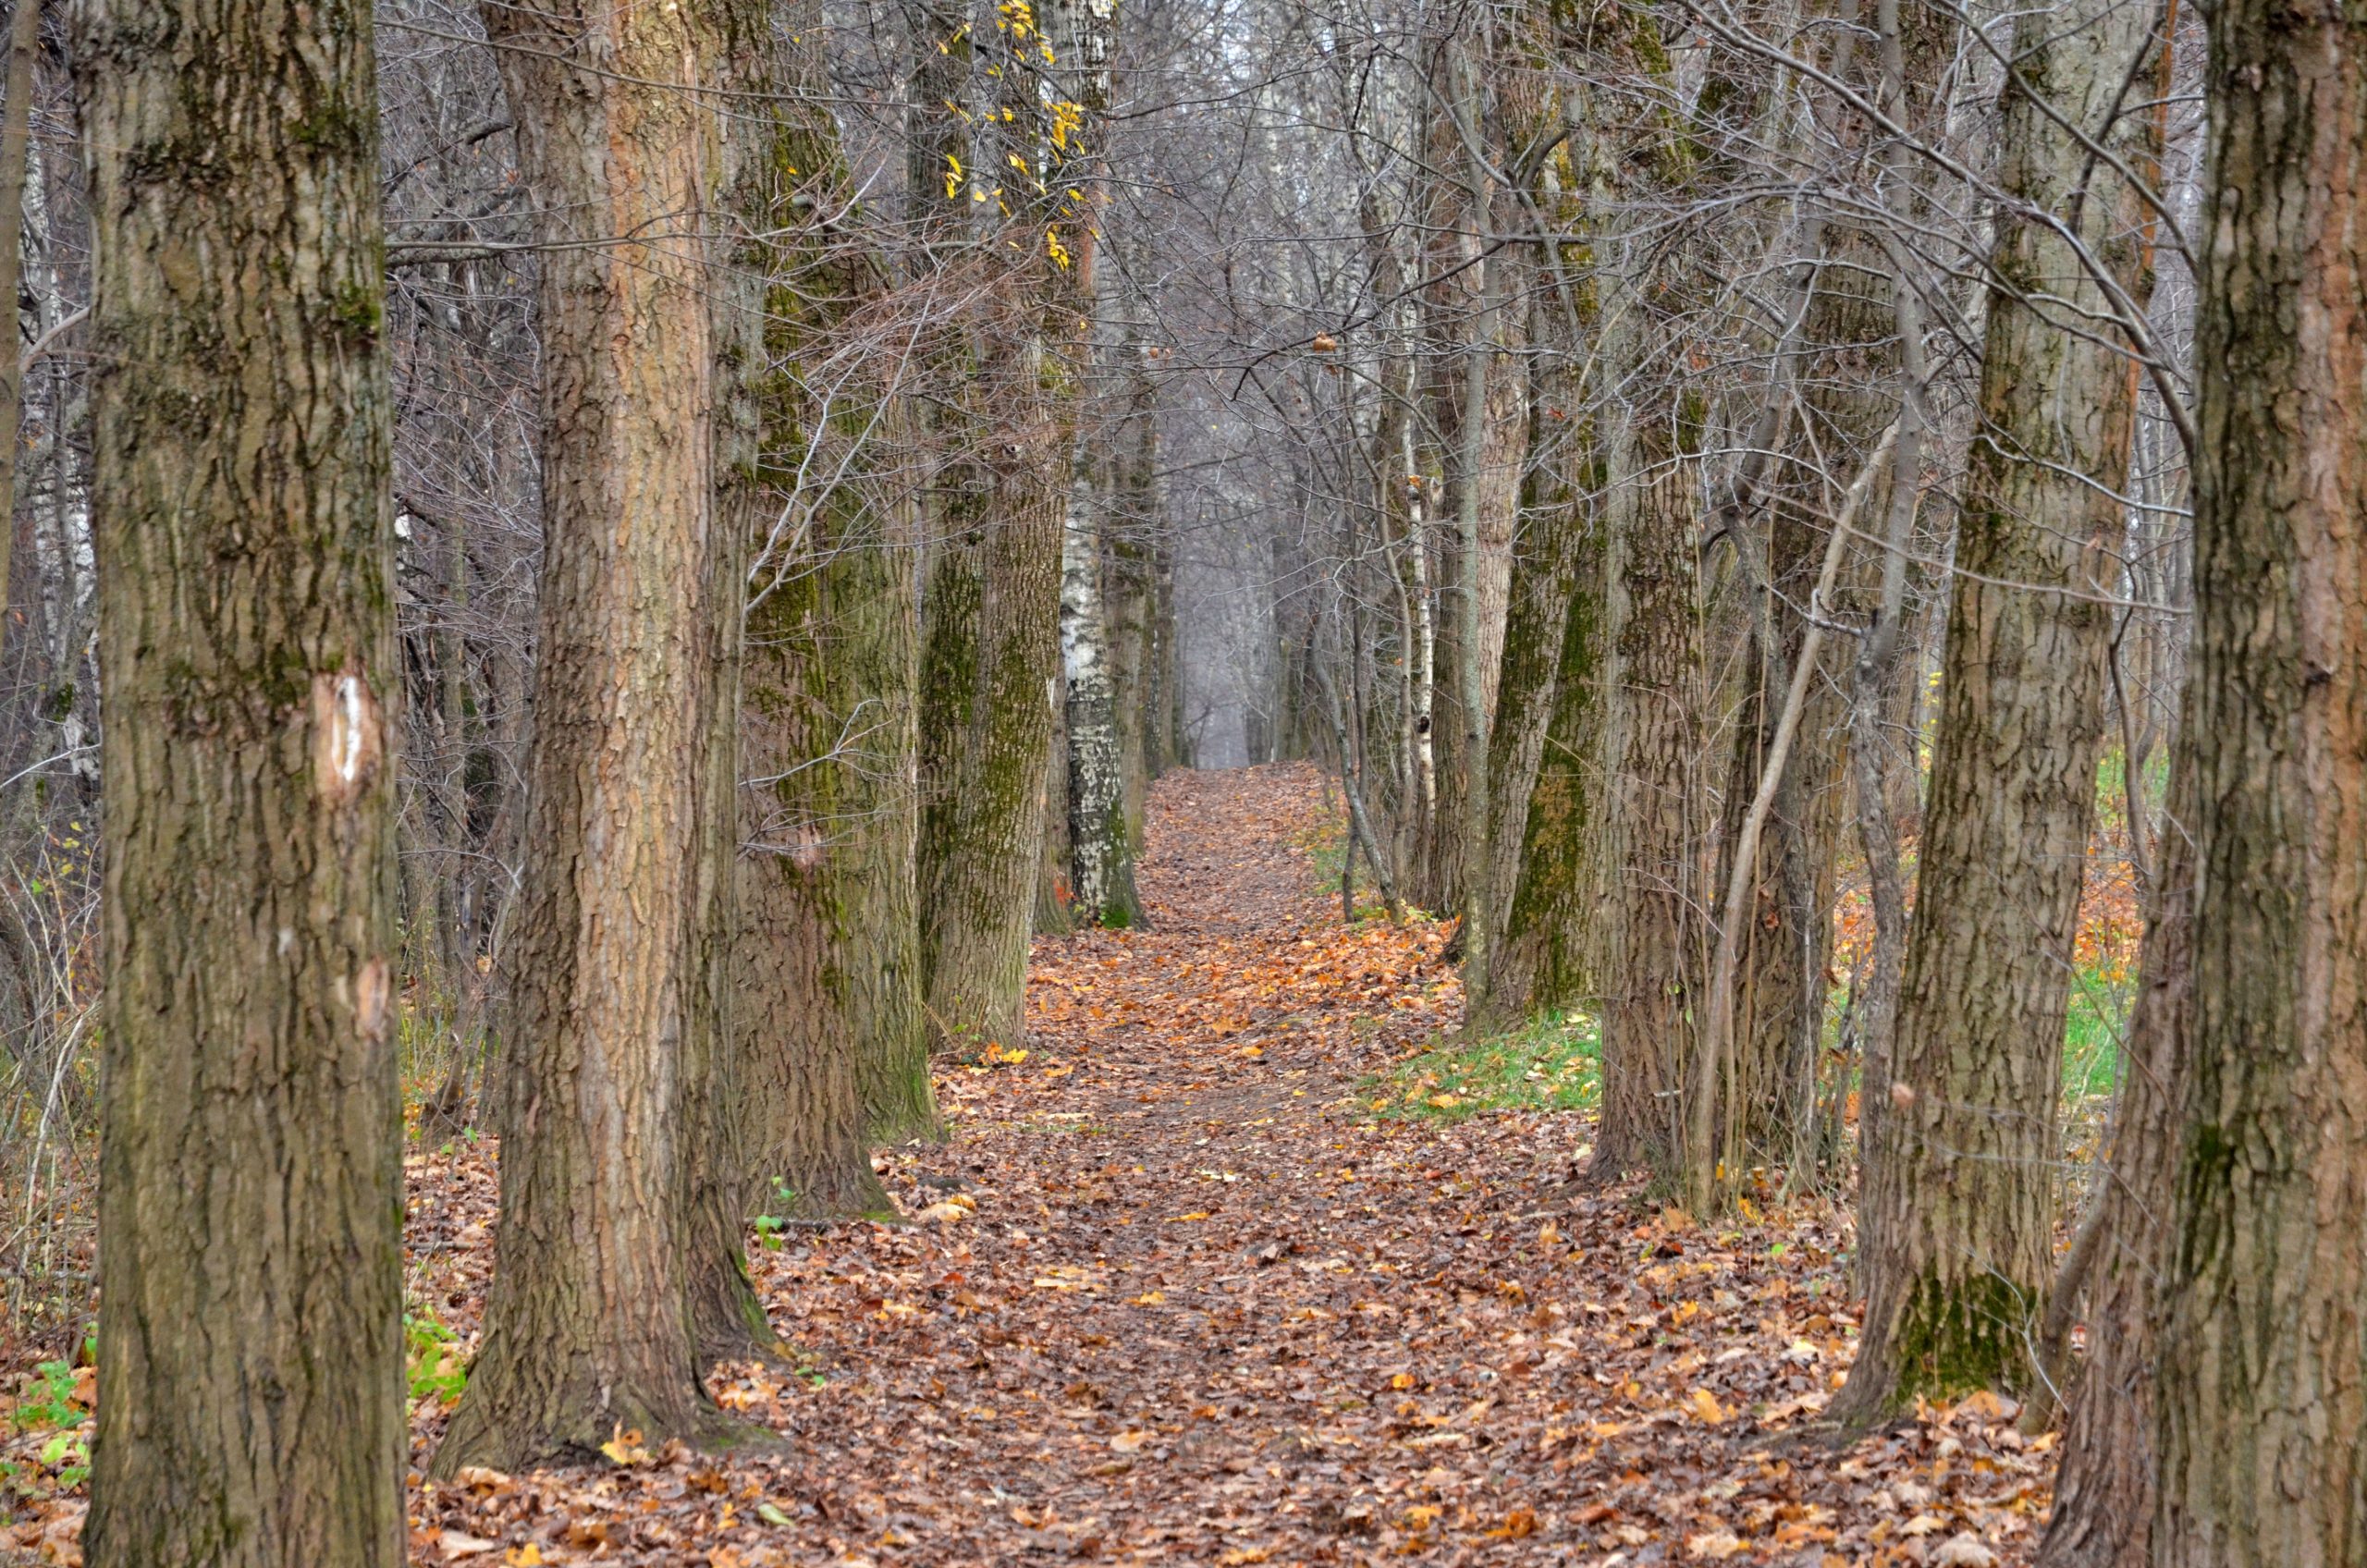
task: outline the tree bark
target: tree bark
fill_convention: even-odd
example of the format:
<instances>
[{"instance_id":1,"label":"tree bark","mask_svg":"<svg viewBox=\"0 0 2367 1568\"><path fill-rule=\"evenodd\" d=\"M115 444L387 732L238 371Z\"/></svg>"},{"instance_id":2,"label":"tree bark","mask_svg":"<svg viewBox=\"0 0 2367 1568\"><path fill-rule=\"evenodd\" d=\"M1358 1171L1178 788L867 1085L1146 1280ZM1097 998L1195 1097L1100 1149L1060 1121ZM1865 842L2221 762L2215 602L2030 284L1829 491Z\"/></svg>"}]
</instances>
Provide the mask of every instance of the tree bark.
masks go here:
<instances>
[{"instance_id":1,"label":"tree bark","mask_svg":"<svg viewBox=\"0 0 2367 1568\"><path fill-rule=\"evenodd\" d=\"M404 1561L400 1116L395 1050L396 861L389 717L400 697L394 643L388 398L371 9L341 0L289 11L220 0L109 0L82 11L75 47L92 166L94 494L106 704L104 1044L99 1233L105 1277L87 1562L108 1568L172 1564L397 1567ZM4 300L13 361L16 297Z\"/></svg>"},{"instance_id":2,"label":"tree bark","mask_svg":"<svg viewBox=\"0 0 2367 1568\"><path fill-rule=\"evenodd\" d=\"M1042 35L1000 34L1012 55L994 65L1000 102L984 142L1004 150L994 159L1048 170L1040 198L1010 197L1023 234L1048 236L1041 253L1031 250L1012 280L1024 302L963 342L965 403L955 417L967 439L933 484L933 563L925 601L921 712L923 971L931 1046L1014 1044L1023 1036L1026 940L1043 857L1053 716L1060 698L1059 613L1061 547L1079 387L1073 327L1090 293L1091 224L1063 196L1099 127L1092 116L1053 139L1040 123L1037 54L1049 50L1049 69L1086 78L1104 68L1110 13L1084 0L1053 0L1044 9ZM1053 83L1067 101L1090 107L1094 92L1082 80ZM933 42L922 41L922 78L934 81Z\"/></svg>"},{"instance_id":3,"label":"tree bark","mask_svg":"<svg viewBox=\"0 0 2367 1568\"><path fill-rule=\"evenodd\" d=\"M2054 1508L2037 1558L2043 1568L2147 1568L2156 1500L2156 1407L2161 1326L2172 1303L2165 1286L2176 1269L2178 1156L2188 1111L2193 1019L2194 802L2191 773L2183 769L2172 786L2156 872L2154 909L2144 939L2138 994L2128 1023L2108 1154L2100 1173L2102 1243L2088 1292L2086 1354L2070 1394Z\"/></svg>"},{"instance_id":4,"label":"tree bark","mask_svg":"<svg viewBox=\"0 0 2367 1568\"><path fill-rule=\"evenodd\" d=\"M434 1463L447 1476L467 1463L512 1471L554 1456L593 1456L619 1427L656 1439L714 1436L721 1422L699 1381L685 1292L690 1245L714 1237L713 1217L684 1214L685 1109L707 1086L685 1079L702 984L702 865L709 842L701 770L712 766L716 525L711 420L715 346L694 214L713 206L717 107L707 88L718 29L704 6L653 9L566 1L550 7L489 4L484 12L518 124L521 166L546 218L539 303L545 355L543 480L544 546L526 859L514 963L495 1276L469 1384ZM586 237L634 237L631 243L564 244Z\"/></svg>"},{"instance_id":5,"label":"tree bark","mask_svg":"<svg viewBox=\"0 0 2367 1568\"><path fill-rule=\"evenodd\" d=\"M1602 1109L1593 1168L1607 1174L1646 1169L1665 1179L1676 1171L1681 1138L1673 1108L1694 1047L1701 888L1698 887L1701 655L1696 535L1700 503L1692 466L1681 459L1671 415L1664 410L1639 420L1628 496L1616 502L1621 602L1616 633L1621 744L1620 776L1613 786L1611 864L1618 867L1602 1043Z\"/></svg>"},{"instance_id":6,"label":"tree bark","mask_svg":"<svg viewBox=\"0 0 2367 1568\"><path fill-rule=\"evenodd\" d=\"M2042 220L2001 212L1979 401L1986 438L1975 443L1961 521L1919 873L1887 1094L1861 1211L1861 1267L1869 1300L1859 1354L1832 1412L1839 1421L1862 1424L1924 1396L1943 1400L1978 1388L2027 1386L2029 1331L2051 1285L2063 1045L2075 928L2103 741L2112 575L2104 553L2119 536L2135 406L2125 359L2077 317L2071 331L2033 295L2101 312L2103 296L2066 241ZM2025 17L2017 39L2017 69L2005 92L2003 184L2039 211L2060 214L2083 242L2125 273L2134 261L2132 198L2115 198L2082 143L2031 97L2035 91L2077 126L2103 126L2145 43L2152 17L2135 6L2099 5L2079 16Z\"/></svg>"},{"instance_id":7,"label":"tree bark","mask_svg":"<svg viewBox=\"0 0 2367 1568\"><path fill-rule=\"evenodd\" d=\"M1578 543L1552 686L1552 704L1521 825L1522 845L1491 988L1494 1004L1507 1013L1567 1009L1594 995L1600 984L1593 957L1600 946L1595 892L1603 779L1600 766L1604 549L1591 534Z\"/></svg>"},{"instance_id":8,"label":"tree bark","mask_svg":"<svg viewBox=\"0 0 2367 1568\"><path fill-rule=\"evenodd\" d=\"M828 96L827 32L818 4L803 0L783 17L785 101L764 121L743 209L749 250L763 259L762 329L756 345L754 505L746 522L762 544L747 608L747 667L740 719L746 751L738 830L742 937L737 955L737 998L749 1076L751 1204L776 1208L785 1188L796 1211L813 1218L893 1210L869 1165L868 1144L941 1135L928 1070L919 997L915 740L918 629L912 579L917 535L908 504L875 473L911 423L891 387L854 361L865 316L888 282L875 256L812 227L805 213L837 211L852 194Z\"/></svg>"},{"instance_id":9,"label":"tree bark","mask_svg":"<svg viewBox=\"0 0 2367 1568\"><path fill-rule=\"evenodd\" d=\"M1073 917L1103 927L1122 928L1143 925L1143 908L1135 887L1125 803L1125 776L1113 680L1110 630L1101 592L1103 567L1101 503L1106 491L1088 455L1080 452L1063 525L1060 612L1065 692L1068 845Z\"/></svg>"},{"instance_id":10,"label":"tree bark","mask_svg":"<svg viewBox=\"0 0 2367 1568\"><path fill-rule=\"evenodd\" d=\"M26 190L29 171L30 123L41 30L40 0L17 0L12 8L4 96L0 96L0 626L6 625L12 560L18 456L22 415L24 359L18 307Z\"/></svg>"},{"instance_id":11,"label":"tree bark","mask_svg":"<svg viewBox=\"0 0 2367 1568\"><path fill-rule=\"evenodd\" d=\"M932 1048L1016 1045L1023 1038L1024 966L1041 852L1058 644L1057 606L1062 493L1023 468L974 472L986 494L965 498L955 533L939 545L926 601L920 727L924 808L921 851L925 1003ZM1055 447L1027 454L1034 461L1065 467Z\"/></svg>"},{"instance_id":12,"label":"tree bark","mask_svg":"<svg viewBox=\"0 0 2367 1568\"><path fill-rule=\"evenodd\" d=\"M2367 27L2350 11L2294 12L2247 0L2209 10L2208 144L2197 335L2196 650L2192 722L2181 727L2201 797L2194 978L2194 1092L2178 1160L2179 1230L2160 1367L2159 1498L2151 1552L2161 1568L2367 1562L2367 575L2358 519L2367 508L2367 427L2361 416L2360 345L2366 340Z\"/></svg>"}]
</instances>

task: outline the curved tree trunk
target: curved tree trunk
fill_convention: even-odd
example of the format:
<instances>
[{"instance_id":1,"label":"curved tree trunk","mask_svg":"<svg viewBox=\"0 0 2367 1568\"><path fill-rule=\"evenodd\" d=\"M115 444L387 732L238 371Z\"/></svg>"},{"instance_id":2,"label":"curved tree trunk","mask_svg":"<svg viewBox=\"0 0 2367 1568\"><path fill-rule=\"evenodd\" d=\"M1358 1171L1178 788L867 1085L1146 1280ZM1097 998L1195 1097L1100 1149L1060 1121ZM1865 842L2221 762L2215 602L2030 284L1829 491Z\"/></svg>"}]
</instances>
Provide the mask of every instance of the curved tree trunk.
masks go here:
<instances>
[{"instance_id":1,"label":"curved tree trunk","mask_svg":"<svg viewBox=\"0 0 2367 1568\"><path fill-rule=\"evenodd\" d=\"M95 532L101 557L100 652L106 701L104 1040L99 1232L105 1274L87 1561L105 1568L178 1564L397 1568L404 1562L400 1117L395 1051L396 856L389 717L397 708L389 444L371 10L341 0L286 12L225 0L109 0L83 11L76 46L92 173Z\"/></svg>"},{"instance_id":2,"label":"curved tree trunk","mask_svg":"<svg viewBox=\"0 0 2367 1568\"><path fill-rule=\"evenodd\" d=\"M2151 1554L2160 1568L2242 1568L2367 1562L2367 570L2359 520L2367 509L2367 416L2362 416L2361 344L2367 341L2367 31L2356 14L2229 0L2210 8L2209 142L2197 339L2196 559L2197 655L2190 723L2182 726L2201 799L2195 937L2193 1096L2178 1161L2179 1229L2160 1366L2159 1500Z\"/></svg>"},{"instance_id":3,"label":"curved tree trunk","mask_svg":"<svg viewBox=\"0 0 2367 1568\"><path fill-rule=\"evenodd\" d=\"M1941 1400L1980 1388L2026 1386L2030 1329L2051 1290L2064 1033L2076 922L2103 731L2112 575L2105 552L2119 535L2135 405L2126 360L2079 320L2076 333L2028 298L2037 292L2101 311L2104 297L2064 240L2042 223L2001 214L1980 398L1986 439L1975 442L1960 530L1919 878L1884 1107L1861 1213L1861 1261L1869 1300L1859 1354L1832 1411L1842 1422L1870 1421L1922 1395ZM2082 242L2124 270L2134 261L2130 203L2101 189L2085 146L2032 100L2025 81L2042 84L2056 110L2080 126L2103 124L2146 43L2151 17L2135 6L2099 4L2075 20L2058 12L2024 18L2005 105L2005 183L2039 209L2077 220Z\"/></svg>"}]
</instances>

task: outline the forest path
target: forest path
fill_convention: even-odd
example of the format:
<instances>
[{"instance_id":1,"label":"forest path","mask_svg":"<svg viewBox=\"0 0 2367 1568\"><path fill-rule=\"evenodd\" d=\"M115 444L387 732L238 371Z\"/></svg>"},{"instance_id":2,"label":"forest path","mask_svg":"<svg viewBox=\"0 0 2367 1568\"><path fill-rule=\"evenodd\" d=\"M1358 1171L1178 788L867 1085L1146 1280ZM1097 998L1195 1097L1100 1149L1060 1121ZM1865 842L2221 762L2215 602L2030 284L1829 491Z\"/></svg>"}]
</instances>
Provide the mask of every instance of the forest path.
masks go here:
<instances>
[{"instance_id":1,"label":"forest path","mask_svg":"<svg viewBox=\"0 0 2367 1568\"><path fill-rule=\"evenodd\" d=\"M1318 888L1309 846L1335 827L1311 767L1174 774L1156 785L1142 881L1154 925L1036 942L1026 1043L996 1042L938 1080L954 1137L876 1161L915 1223L798 1230L754 1263L778 1329L810 1363L796 1380L752 1368L717 1378L718 1396L789 1436L788 1456L730 1464L719 1479L690 1455L603 1478L562 1474L422 1497L419 1562L452 1561L447 1529L522 1562L991 1564L1061 1561L1248 1563L1761 1562L1807 1564L2018 1562L2044 1507L2047 1464L1984 1407L1906 1426L1846 1452L1767 1444L1813 1418L1849 1353L1850 1312L1828 1210L1801 1209L1709 1234L1623 1192L1582 1194L1564 1186L1588 1118L1496 1111L1456 1123L1376 1116L1368 1079L1448 1024L1460 1003L1435 925L1343 924L1335 892Z\"/></svg>"}]
</instances>

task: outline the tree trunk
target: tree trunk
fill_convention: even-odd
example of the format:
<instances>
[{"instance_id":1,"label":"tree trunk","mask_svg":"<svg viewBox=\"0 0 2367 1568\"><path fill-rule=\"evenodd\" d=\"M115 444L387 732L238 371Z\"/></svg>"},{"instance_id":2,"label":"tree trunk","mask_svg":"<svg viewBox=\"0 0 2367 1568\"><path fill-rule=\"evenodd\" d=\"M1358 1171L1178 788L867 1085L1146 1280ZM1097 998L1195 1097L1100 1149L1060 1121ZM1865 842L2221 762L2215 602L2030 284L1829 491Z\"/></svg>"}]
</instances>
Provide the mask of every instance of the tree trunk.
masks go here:
<instances>
[{"instance_id":1,"label":"tree trunk","mask_svg":"<svg viewBox=\"0 0 2367 1568\"><path fill-rule=\"evenodd\" d=\"M1116 435L1110 509L1103 527L1107 556L1105 601L1112 654L1111 680L1122 783L1122 802L1129 853L1138 858L1145 846L1147 787L1159 766L1159 643L1157 556L1160 532L1157 390L1146 367L1145 347L1131 327L1121 342L1127 407Z\"/></svg>"},{"instance_id":2,"label":"tree trunk","mask_svg":"<svg viewBox=\"0 0 2367 1568\"><path fill-rule=\"evenodd\" d=\"M109 0L82 12L76 45L92 176L95 530L103 558L101 653L106 698L104 1055L99 1233L105 1277L87 1561L103 1568L171 1564L398 1567L404 1562L400 1116L395 1050L396 858L389 718L400 698L394 643L389 437L371 10L341 0L288 12L215 0ZM13 361L17 300L4 300Z\"/></svg>"},{"instance_id":3,"label":"tree trunk","mask_svg":"<svg viewBox=\"0 0 2367 1568\"><path fill-rule=\"evenodd\" d=\"M1063 703L1065 855L1072 898L1067 912L1076 922L1119 929L1144 924L1134 873L1134 834L1129 821L1127 753L1117 680L1121 656L1104 596L1110 511L1130 483L1125 454L1104 454L1110 432L1085 423L1073 457L1061 538L1059 614ZM1086 249L1077 290L1086 331L1080 348L1086 383L1111 370L1123 347L1110 343L1108 304L1098 283L1097 246ZM1088 113L1107 106L1107 81L1089 70L1084 101Z\"/></svg>"},{"instance_id":4,"label":"tree trunk","mask_svg":"<svg viewBox=\"0 0 2367 1568\"><path fill-rule=\"evenodd\" d=\"M926 603L920 730L924 802L921 868L926 1005L932 1048L1018 1045L1023 1036L1024 969L1043 847L1046 789L1058 659L1057 615L1063 488L1050 487L1028 464L1065 467L1055 447L1027 453L1011 471L973 471L985 494L964 497L957 531L939 546Z\"/></svg>"},{"instance_id":5,"label":"tree trunk","mask_svg":"<svg viewBox=\"0 0 2367 1568\"><path fill-rule=\"evenodd\" d=\"M1494 1004L1508 1014L1569 1008L1594 995L1600 983L1593 959L1599 946L1597 886L1602 778L1599 760L1602 726L1601 664L1605 551L1592 533L1578 542L1552 688L1552 704L1521 827L1522 847L1491 988Z\"/></svg>"},{"instance_id":6,"label":"tree trunk","mask_svg":"<svg viewBox=\"0 0 2367 1568\"><path fill-rule=\"evenodd\" d=\"M1919 873L1887 1091L1861 1214L1861 1265L1869 1303L1859 1354L1833 1413L1843 1422L1867 1422L1923 1396L1940 1400L1981 1388L2026 1386L2028 1330L2051 1285L2064 1032L2077 916L2103 740L2112 574L2104 553L2119 537L2135 402L2125 359L2079 320L2076 333L2030 300L2040 293L2101 312L2104 300L2065 240L2042 223L2001 212L1980 394L1986 438L1975 443L1962 514ZM2151 16L2136 7L2096 6L2077 28L2061 13L2024 18L2004 109L2005 185L2042 211L2063 214L2091 248L2125 271L2133 258L2131 203L2102 190L2087 148L2051 116L2100 126L2145 44ZM2054 107L2041 108L2024 83L2042 85Z\"/></svg>"},{"instance_id":7,"label":"tree trunk","mask_svg":"<svg viewBox=\"0 0 2367 1568\"><path fill-rule=\"evenodd\" d=\"M2178 1159L2187 1116L2193 1018L2194 802L2191 775L2183 769L2174 782L2156 868L2154 910L2144 939L2138 994L2128 1026L2108 1156L2099 1175L2103 1244L2088 1292L2086 1353L2070 1396L2054 1508L2037 1558L2043 1568L2147 1568L2156 1497L2155 1394L2161 1325L2171 1305L2164 1284L2175 1272Z\"/></svg>"},{"instance_id":8,"label":"tree trunk","mask_svg":"<svg viewBox=\"0 0 2367 1568\"><path fill-rule=\"evenodd\" d=\"M1067 778L1068 864L1073 868L1071 913L1081 922L1114 928L1140 925L1144 915L1134 878L1132 842L1126 821L1124 772L1112 678L1110 628L1103 609L1101 501L1106 493L1088 454L1080 452L1063 525L1060 619L1064 673Z\"/></svg>"},{"instance_id":9,"label":"tree trunk","mask_svg":"<svg viewBox=\"0 0 2367 1568\"><path fill-rule=\"evenodd\" d=\"M1455 750L1457 813L1441 880L1456 905L1466 1030L1488 1018L1493 877L1490 734L1508 615L1517 487L1502 483L1507 466L1517 476L1519 460L1491 467L1490 458L1505 458L1494 437L1511 390L1497 364L1506 259L1487 254L1493 208L1493 181L1479 141L1487 104L1480 79L1488 13L1481 11L1479 35L1455 49L1459 80L1454 115L1467 165L1467 202L1478 299L1461 353L1463 402L1457 457L1456 528L1462 573L1455 603L1459 726Z\"/></svg>"},{"instance_id":10,"label":"tree trunk","mask_svg":"<svg viewBox=\"0 0 2367 1568\"><path fill-rule=\"evenodd\" d=\"M514 960L496 1267L479 1352L435 1466L447 1476L467 1463L511 1471L557 1455L593 1456L619 1427L656 1439L711 1434L718 1416L699 1383L684 1293L692 1220L681 1210L686 1107L705 1086L684 1080L701 974L702 863L711 828L702 817L714 680L713 340L700 243L685 226L711 202L717 105L705 92L716 29L703 8L618 8L592 0L583 10L488 5L484 14L519 126L521 165L548 226L539 302L544 350L543 560L526 863ZM564 245L583 236L644 236L637 244Z\"/></svg>"},{"instance_id":11,"label":"tree trunk","mask_svg":"<svg viewBox=\"0 0 2367 1568\"><path fill-rule=\"evenodd\" d=\"M1586 682L1592 651L1581 637L1580 668L1569 669L1567 629L1574 613L1591 627L1600 558L1572 480L1585 455L1567 448L1575 439L1560 405L1579 390L1566 379L1540 370L1537 374L1520 512L1526 526L1515 557L1490 750L1491 820L1487 837L1492 856L1483 913L1489 924L1486 1011L1494 1020L1515 1021L1540 1004L1537 993L1547 946L1564 941L1567 933L1549 928L1576 913L1565 907L1538 924L1553 878L1573 879L1586 850L1584 818L1548 821L1576 802L1566 789L1576 781L1548 752L1557 743L1553 721L1562 716L1560 683L1565 673ZM1554 862L1544 884L1531 882L1528 866L1538 854ZM1543 779L1555 780L1538 816ZM1531 341L1551 341L1534 322ZM1567 717L1582 721L1585 705Z\"/></svg>"},{"instance_id":12,"label":"tree trunk","mask_svg":"<svg viewBox=\"0 0 2367 1568\"><path fill-rule=\"evenodd\" d=\"M22 414L24 355L21 347L18 306L31 108L40 41L40 0L16 0L12 9L4 96L0 96L0 626L6 626L12 556L18 459Z\"/></svg>"},{"instance_id":13,"label":"tree trunk","mask_svg":"<svg viewBox=\"0 0 2367 1568\"><path fill-rule=\"evenodd\" d=\"M2295 12L2248 0L2210 8L2209 126L2197 336L2196 668L2191 723L2182 727L2201 797L2194 986L2194 1088L2177 1177L2181 1218L2161 1362L2160 1495L2152 1554L2163 1568L2367 1562L2367 622L2359 518L2367 508L2367 436L2359 402L2367 263L2361 126L2367 121L2367 31L2351 12Z\"/></svg>"},{"instance_id":14,"label":"tree trunk","mask_svg":"<svg viewBox=\"0 0 2367 1568\"><path fill-rule=\"evenodd\" d=\"M1086 146L1099 135L1111 10L1087 0L1049 0L1037 36L1015 26L997 44L1017 53L992 65L996 113L981 117L976 165L1042 167L1046 180L1033 199L1012 192L1014 231L998 230L986 254L1020 253L1007 293L1023 300L964 338L963 448L935 483L934 562L925 603L921 718L923 962L931 1045L1014 1045L1023 1035L1027 934L1043 862L1054 718L1060 704L1060 573L1083 344L1072 325L1088 313L1095 226L1073 189L1088 183ZM1047 84L1080 118L1057 127L1042 110ZM934 71L924 43L922 77Z\"/></svg>"},{"instance_id":15,"label":"tree trunk","mask_svg":"<svg viewBox=\"0 0 2367 1568\"><path fill-rule=\"evenodd\" d=\"M897 449L909 420L889 387L847 365L862 312L887 281L874 257L805 226L803 213L836 210L852 193L828 97L827 33L818 4L803 0L784 17L787 100L757 130L742 211L766 265L754 386L755 501L742 526L763 543L748 599L746 671L739 717L746 751L737 829L742 926L735 986L748 1081L750 1205L820 1217L891 1211L868 1160L868 1142L940 1135L921 1024L915 875L917 795L913 777L918 650L910 505L875 476L881 453Z\"/></svg>"},{"instance_id":16,"label":"tree trunk","mask_svg":"<svg viewBox=\"0 0 2367 1568\"><path fill-rule=\"evenodd\" d=\"M1620 598L1616 635L1621 773L1613 787L1611 864L1618 868L1602 1037L1602 1109L1593 1168L1606 1174L1646 1169L1663 1178L1674 1174L1681 1140L1674 1108L1686 1066L1692 1060L1702 889L1698 886L1701 654L1696 539L1700 503L1692 466L1678 451L1672 411L1662 410L1639 420L1628 495L1615 499Z\"/></svg>"}]
</instances>

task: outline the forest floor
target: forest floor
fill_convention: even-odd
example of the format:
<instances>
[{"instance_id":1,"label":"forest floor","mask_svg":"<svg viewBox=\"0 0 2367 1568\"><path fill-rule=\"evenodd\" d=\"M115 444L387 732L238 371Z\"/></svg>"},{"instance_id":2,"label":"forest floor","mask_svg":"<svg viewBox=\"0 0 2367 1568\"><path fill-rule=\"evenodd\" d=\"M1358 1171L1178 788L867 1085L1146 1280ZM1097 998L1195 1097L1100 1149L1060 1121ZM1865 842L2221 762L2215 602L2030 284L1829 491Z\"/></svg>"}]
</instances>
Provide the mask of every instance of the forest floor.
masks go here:
<instances>
[{"instance_id":1,"label":"forest floor","mask_svg":"<svg viewBox=\"0 0 2367 1568\"><path fill-rule=\"evenodd\" d=\"M415 1563L991 1564L1069 1561L1244 1564L1426 1562L2005 1564L2025 1562L2048 1503L2049 1440L2024 1441L1988 1395L1839 1446L1815 1426L1854 1349L1844 1209L1762 1205L1710 1230L1625 1188L1598 1191L1574 1182L1591 1128L1583 1112L1494 1109L1486 1092L1428 1092L1460 998L1435 925L1343 921L1336 892L1318 886L1313 851L1336 827L1312 768L1171 775L1156 786L1142 882L1152 926L1036 942L1026 1042L995 1042L939 1077L952 1139L877 1159L910 1223L771 1227L754 1268L797 1370L729 1369L715 1384L723 1402L785 1436L780 1453L723 1460L620 1439L611 1466L411 1484ZM483 1144L410 1158L415 1466L432 1452L473 1334L489 1261L497 1178ZM0 1541L38 1561L74 1561L75 1500L27 1497ZM1516 1089L1564 1070L1545 1058L1502 1078Z\"/></svg>"}]
</instances>

